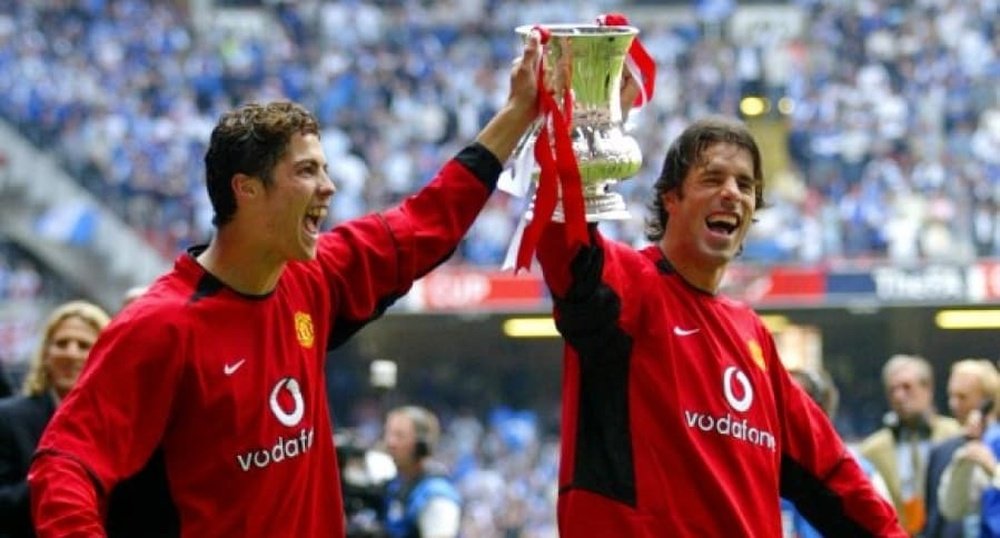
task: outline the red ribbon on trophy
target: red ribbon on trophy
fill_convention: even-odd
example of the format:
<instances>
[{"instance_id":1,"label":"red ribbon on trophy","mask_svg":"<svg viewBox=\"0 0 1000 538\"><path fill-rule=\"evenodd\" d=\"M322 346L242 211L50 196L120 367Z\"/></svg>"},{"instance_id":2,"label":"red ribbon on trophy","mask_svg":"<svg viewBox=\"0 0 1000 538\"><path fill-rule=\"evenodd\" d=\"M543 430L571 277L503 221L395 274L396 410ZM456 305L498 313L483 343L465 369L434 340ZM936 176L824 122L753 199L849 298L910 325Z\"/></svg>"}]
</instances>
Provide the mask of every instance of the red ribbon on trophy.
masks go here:
<instances>
[{"instance_id":1,"label":"red ribbon on trophy","mask_svg":"<svg viewBox=\"0 0 1000 538\"><path fill-rule=\"evenodd\" d=\"M640 107L651 99L655 88L656 66L652 57L637 37L631 44L626 61L626 66L633 78L639 81L641 91L633 103L636 108ZM630 24L626 16L620 13L608 13L597 17L597 23L602 26L629 26Z\"/></svg>"},{"instance_id":2,"label":"red ribbon on trophy","mask_svg":"<svg viewBox=\"0 0 1000 538\"><path fill-rule=\"evenodd\" d=\"M544 228L550 221L561 191L567 241L571 245L578 243L589 245L581 177L569 134L572 124L573 99L570 81L572 73L563 73L566 77L562 93L562 111L545 84L543 63L539 62L537 81L538 108L542 123L534 148L534 156L540 170L535 197L532 220L526 227L517 252L515 273L522 269L528 269ZM534 28L540 33L541 45L545 46L551 38L551 32L539 25ZM553 67L557 69L566 69L566 65ZM548 134L551 127L552 141Z\"/></svg>"}]
</instances>

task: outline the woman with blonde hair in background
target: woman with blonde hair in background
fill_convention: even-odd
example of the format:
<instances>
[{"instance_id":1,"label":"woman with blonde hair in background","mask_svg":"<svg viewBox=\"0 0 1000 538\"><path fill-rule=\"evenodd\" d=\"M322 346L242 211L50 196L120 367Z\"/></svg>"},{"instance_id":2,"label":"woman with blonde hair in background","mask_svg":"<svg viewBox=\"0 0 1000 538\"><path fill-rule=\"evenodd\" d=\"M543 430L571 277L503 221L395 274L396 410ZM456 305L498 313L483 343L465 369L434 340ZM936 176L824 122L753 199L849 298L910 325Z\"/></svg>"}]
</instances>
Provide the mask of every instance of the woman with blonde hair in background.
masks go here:
<instances>
[{"instance_id":1,"label":"woman with blonde hair in background","mask_svg":"<svg viewBox=\"0 0 1000 538\"><path fill-rule=\"evenodd\" d=\"M31 459L43 431L59 404L74 385L97 337L110 320L108 314L98 306L84 301L72 301L60 305L50 314L38 345L30 360L29 369L23 383L21 395L0 400L0 538L34 537L30 515L29 493L27 475Z\"/></svg>"}]
</instances>

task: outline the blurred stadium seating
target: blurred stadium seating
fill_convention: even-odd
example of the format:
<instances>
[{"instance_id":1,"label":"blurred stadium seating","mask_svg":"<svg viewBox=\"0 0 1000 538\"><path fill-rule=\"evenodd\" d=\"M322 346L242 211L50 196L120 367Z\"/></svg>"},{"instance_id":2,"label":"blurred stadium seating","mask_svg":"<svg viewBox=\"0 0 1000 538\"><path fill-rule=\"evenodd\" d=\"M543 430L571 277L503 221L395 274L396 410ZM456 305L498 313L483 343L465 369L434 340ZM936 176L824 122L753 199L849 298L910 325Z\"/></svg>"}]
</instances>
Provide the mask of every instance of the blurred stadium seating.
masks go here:
<instances>
[{"instance_id":1,"label":"blurred stadium seating","mask_svg":"<svg viewBox=\"0 0 1000 538\"><path fill-rule=\"evenodd\" d=\"M324 121L324 141L340 191L335 202L335 219L346 219L395 201L416 187L477 130L505 95L507 66L518 45L511 28L524 23L590 19L576 3L433 2L272 3L258 11L253 25L201 23L179 3L117 1L78 4L12 2L3 23L1 67L5 73L0 114L38 145L58 153L67 170L166 256L210 234L210 215L201 184L201 160L208 131L221 110L245 100L287 97L306 103ZM996 17L989 14L991 2L801 2L751 8L716 31L696 17L632 16L659 65L659 89L653 105L632 119L648 161L641 174L621 186L640 212L666 145L686 120L714 111L739 113L746 97L768 100L764 114L747 118L762 134L773 167L769 170L771 210L763 214L746 254L746 261L789 262L837 258L960 259L997 254L996 185L1000 180L1000 117L996 81L1000 74ZM458 261L487 266L499 264L522 204L497 195L466 242ZM642 242L642 218L616 227L615 234L627 241ZM598 2L608 9L629 9L614 2Z\"/></svg>"}]
</instances>

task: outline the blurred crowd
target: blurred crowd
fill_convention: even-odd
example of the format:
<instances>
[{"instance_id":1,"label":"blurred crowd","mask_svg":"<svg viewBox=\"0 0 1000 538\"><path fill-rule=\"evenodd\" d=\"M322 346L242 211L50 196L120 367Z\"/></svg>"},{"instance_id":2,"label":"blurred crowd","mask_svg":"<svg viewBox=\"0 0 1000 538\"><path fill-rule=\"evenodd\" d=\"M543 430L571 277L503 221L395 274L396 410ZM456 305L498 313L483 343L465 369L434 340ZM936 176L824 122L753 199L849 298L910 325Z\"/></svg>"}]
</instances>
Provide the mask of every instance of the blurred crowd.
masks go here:
<instances>
[{"instance_id":1,"label":"blurred crowd","mask_svg":"<svg viewBox=\"0 0 1000 538\"><path fill-rule=\"evenodd\" d=\"M897 354L882 362L879 383L885 401L874 404L886 412L879 425L870 425L853 436L839 430L881 495L894 505L909 535L929 538L1000 536L1000 484L966 476L980 466L991 474L1000 460L1000 424L994 404L1000 396L1000 372L992 359L968 358L948 361L947 375L936 377L932 364L922 356ZM557 537L555 505L558 494L559 407L556 401L519 410L502 405L473 407L448 405L428 390L406 396L433 405L441 419L441 433L432 457L444 465L462 498L462 538L516 537L521 538ZM387 450L382 435L386 401L363 397L352 400L347 415L339 418L341 426L350 425L352 442L361 447ZM851 407L860 403L853 391L841 393L829 372L821 366L807 369L789 369L795 380L831 418L836 419L844 403ZM787 536L821 536L799 516L794 528L786 527ZM947 409L940 409L934 404L938 396L946 395ZM853 388L856 381L850 375L840 382ZM792 524L791 513L782 525Z\"/></svg>"},{"instance_id":2,"label":"blurred crowd","mask_svg":"<svg viewBox=\"0 0 1000 538\"><path fill-rule=\"evenodd\" d=\"M52 302L60 300L71 295L70 286L61 280L51 271L46 269L35 259L15 244L0 239L0 370L4 370L9 374L21 375L26 366L26 360L37 340L37 333L42 309L47 308Z\"/></svg>"},{"instance_id":3,"label":"blurred crowd","mask_svg":"<svg viewBox=\"0 0 1000 538\"><path fill-rule=\"evenodd\" d=\"M40 145L57 151L70 172L168 256L210 234L210 210L203 194L201 161L211 125L223 109L251 99L292 98L315 110L323 124L323 141L339 191L334 200L334 220L348 219L395 201L427 180L439 165L469 141L506 95L508 62L519 44L513 29L520 24L586 21L605 11L629 11L620 1L568 2L473 0L352 0L330 3L296 2L267 4L281 31L240 31L221 24L196 25L182 3L115 0L0 2L0 95L0 114ZM1000 20L996 0L797 0L789 3L804 12L802 31L787 40L774 32L753 32L736 40L726 25L734 3L669 22L631 18L658 64L658 90L651 105L632 114L629 125L647 159L638 177L618 185L637 218L605 226L605 233L639 245L644 242L643 204L669 142L689 120L710 113L738 114L743 96L766 96L773 106L763 119L779 125L781 136L763 139L764 148L787 147L788 165L771 172L770 208L762 213L744 254L747 261L778 262L889 258L897 262L994 256L1000 252L1000 84ZM499 194L493 198L454 259L477 265L499 265L525 201Z\"/></svg>"},{"instance_id":4,"label":"blurred crowd","mask_svg":"<svg viewBox=\"0 0 1000 538\"><path fill-rule=\"evenodd\" d=\"M522 538L544 538L557 536L555 506L558 491L559 427L538 410L520 410L498 405L489 409L453 408L445 405L440 416L442 420L441 436L433 454L434 461L443 464L462 499L461 536L467 538L517 537ZM351 417L344 421L352 424L353 443L360 447L375 447L385 450L380 438L383 432L383 411L374 401L362 400L352 407Z\"/></svg>"},{"instance_id":5,"label":"blurred crowd","mask_svg":"<svg viewBox=\"0 0 1000 538\"><path fill-rule=\"evenodd\" d=\"M22 251L12 244L0 241L0 300L31 300L40 298L43 291L43 277L35 263Z\"/></svg>"}]
</instances>

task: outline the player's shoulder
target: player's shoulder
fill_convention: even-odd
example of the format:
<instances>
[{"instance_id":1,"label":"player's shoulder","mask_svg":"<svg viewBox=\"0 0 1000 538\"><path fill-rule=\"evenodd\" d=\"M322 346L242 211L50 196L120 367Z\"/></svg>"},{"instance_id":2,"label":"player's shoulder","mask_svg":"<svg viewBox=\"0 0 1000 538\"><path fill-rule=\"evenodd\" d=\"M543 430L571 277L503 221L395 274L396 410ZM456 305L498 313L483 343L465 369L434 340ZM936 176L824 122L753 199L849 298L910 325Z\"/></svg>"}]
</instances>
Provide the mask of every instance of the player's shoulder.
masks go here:
<instances>
[{"instance_id":1,"label":"player's shoulder","mask_svg":"<svg viewBox=\"0 0 1000 538\"><path fill-rule=\"evenodd\" d=\"M182 317L184 312L194 301L195 292L192 288L168 273L149 286L147 290L124 307L114 318L112 324L127 324L133 327L154 326L161 326Z\"/></svg>"},{"instance_id":2,"label":"player's shoulder","mask_svg":"<svg viewBox=\"0 0 1000 538\"><path fill-rule=\"evenodd\" d=\"M723 293L718 293L716 296L716 300L719 305L731 311L736 315L741 315L749 317L760 323L763 323L752 307L747 303L741 300L732 297Z\"/></svg>"},{"instance_id":3,"label":"player's shoulder","mask_svg":"<svg viewBox=\"0 0 1000 538\"><path fill-rule=\"evenodd\" d=\"M605 239L603 244L607 259L612 259L614 264L620 267L627 275L638 278L654 274L660 270L658 263L662 256L657 247L652 245L639 248L616 240Z\"/></svg>"},{"instance_id":4,"label":"player's shoulder","mask_svg":"<svg viewBox=\"0 0 1000 538\"><path fill-rule=\"evenodd\" d=\"M194 300L193 293L189 290L180 289L175 285L159 282L154 285L144 294L128 306L123 312L130 312L137 317L146 317L167 314L182 309Z\"/></svg>"}]
</instances>

